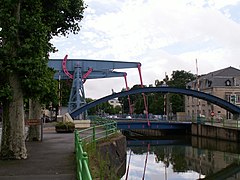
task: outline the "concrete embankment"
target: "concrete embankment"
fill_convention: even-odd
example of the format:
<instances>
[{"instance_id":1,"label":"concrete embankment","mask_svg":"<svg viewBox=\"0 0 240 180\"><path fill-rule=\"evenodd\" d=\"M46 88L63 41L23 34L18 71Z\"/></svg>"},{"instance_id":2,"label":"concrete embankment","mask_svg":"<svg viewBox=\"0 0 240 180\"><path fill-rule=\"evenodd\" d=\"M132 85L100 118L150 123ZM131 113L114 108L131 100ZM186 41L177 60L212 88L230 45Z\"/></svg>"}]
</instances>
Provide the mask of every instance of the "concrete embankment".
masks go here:
<instances>
[{"instance_id":1,"label":"concrete embankment","mask_svg":"<svg viewBox=\"0 0 240 180\"><path fill-rule=\"evenodd\" d=\"M218 126L214 126L205 124L202 124L192 123L192 135L203 137L219 139L236 142L240 142L240 130L232 128L222 127Z\"/></svg>"}]
</instances>

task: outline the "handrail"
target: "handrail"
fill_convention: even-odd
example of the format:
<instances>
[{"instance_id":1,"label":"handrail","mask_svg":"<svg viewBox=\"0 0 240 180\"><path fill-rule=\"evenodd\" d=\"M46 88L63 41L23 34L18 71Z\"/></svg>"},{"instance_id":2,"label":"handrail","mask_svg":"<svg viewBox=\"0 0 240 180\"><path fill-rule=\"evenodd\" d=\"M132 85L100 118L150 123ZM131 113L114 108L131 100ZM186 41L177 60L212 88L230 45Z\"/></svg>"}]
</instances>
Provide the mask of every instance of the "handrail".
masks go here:
<instances>
[{"instance_id":1,"label":"handrail","mask_svg":"<svg viewBox=\"0 0 240 180\"><path fill-rule=\"evenodd\" d=\"M85 129L79 131L75 130L75 150L76 154L77 170L77 179L80 180L92 180L92 179L88 164L88 158L87 153L83 151L83 147L82 142L84 141L85 144L90 144L88 143L96 142L101 139L105 138L117 132L117 123L115 122L107 122L106 120L107 123L100 125L98 125ZM81 138L79 134L81 134L82 138Z\"/></svg>"},{"instance_id":2,"label":"handrail","mask_svg":"<svg viewBox=\"0 0 240 180\"><path fill-rule=\"evenodd\" d=\"M79 134L77 130L75 130L75 151L76 155L77 169L77 179L80 180L92 180L91 174L88 165L88 160L87 153L83 151L82 145L82 141L80 139Z\"/></svg>"},{"instance_id":3,"label":"handrail","mask_svg":"<svg viewBox=\"0 0 240 180\"><path fill-rule=\"evenodd\" d=\"M102 125L94 125L91 127L83 130L77 131L83 136L79 139L81 139L81 141L85 141L87 145L88 144L92 142L95 142L99 140L107 137L117 132L117 123L115 122L110 122Z\"/></svg>"},{"instance_id":4,"label":"handrail","mask_svg":"<svg viewBox=\"0 0 240 180\"><path fill-rule=\"evenodd\" d=\"M228 120L224 118L219 118L217 117L213 118L197 117L197 119L196 123L200 124L204 124L214 126L222 127L232 129L240 129L240 126L239 121L240 119L233 120Z\"/></svg>"}]
</instances>

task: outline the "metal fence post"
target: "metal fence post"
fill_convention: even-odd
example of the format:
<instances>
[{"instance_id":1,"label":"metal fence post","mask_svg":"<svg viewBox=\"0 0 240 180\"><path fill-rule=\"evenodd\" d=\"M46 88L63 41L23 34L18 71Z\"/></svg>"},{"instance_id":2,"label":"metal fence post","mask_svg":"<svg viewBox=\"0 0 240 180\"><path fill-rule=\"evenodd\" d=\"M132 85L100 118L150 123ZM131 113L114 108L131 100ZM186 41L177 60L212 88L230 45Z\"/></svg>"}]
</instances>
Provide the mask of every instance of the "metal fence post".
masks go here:
<instances>
[{"instance_id":1,"label":"metal fence post","mask_svg":"<svg viewBox=\"0 0 240 180\"><path fill-rule=\"evenodd\" d=\"M107 123L105 126L106 138L108 135L108 131L109 127L108 129L109 125Z\"/></svg>"},{"instance_id":2,"label":"metal fence post","mask_svg":"<svg viewBox=\"0 0 240 180\"><path fill-rule=\"evenodd\" d=\"M96 128L94 124L93 129L93 134L92 141L95 142L96 138Z\"/></svg>"},{"instance_id":3,"label":"metal fence post","mask_svg":"<svg viewBox=\"0 0 240 180\"><path fill-rule=\"evenodd\" d=\"M77 167L77 174L78 180L92 180L92 179L89 167L87 153L83 151L82 142L83 140L84 142L88 139L86 138L90 138L88 143L90 143L96 145L96 142L101 139L110 135L117 132L117 122L115 121L111 121L113 122L108 122L101 125L95 125L89 128L79 131L75 131L75 144L77 147L75 151L76 151ZM86 137L80 137L79 133L82 134L86 133ZM88 134L90 131L90 135ZM91 141L92 138L92 143ZM92 135L91 133L92 131Z\"/></svg>"},{"instance_id":4,"label":"metal fence post","mask_svg":"<svg viewBox=\"0 0 240 180\"><path fill-rule=\"evenodd\" d=\"M87 153L85 152L83 152L82 164L83 166L83 172L82 170L83 174L82 175L83 179L89 180L93 180L92 179L88 166L89 165Z\"/></svg>"}]
</instances>

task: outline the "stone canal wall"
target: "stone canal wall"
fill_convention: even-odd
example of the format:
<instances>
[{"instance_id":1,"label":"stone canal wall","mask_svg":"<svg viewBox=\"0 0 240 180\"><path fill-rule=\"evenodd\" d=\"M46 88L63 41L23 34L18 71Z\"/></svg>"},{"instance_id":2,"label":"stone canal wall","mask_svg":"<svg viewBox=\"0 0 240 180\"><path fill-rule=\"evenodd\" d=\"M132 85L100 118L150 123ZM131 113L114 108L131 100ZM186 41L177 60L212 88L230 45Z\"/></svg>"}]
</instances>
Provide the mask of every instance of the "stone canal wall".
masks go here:
<instances>
[{"instance_id":1,"label":"stone canal wall","mask_svg":"<svg viewBox=\"0 0 240 180\"><path fill-rule=\"evenodd\" d=\"M160 136L164 135L163 131L151 129L146 130L144 129L140 130L131 130L131 132L133 136L136 135L140 135L146 137L144 136L152 137L156 136Z\"/></svg>"},{"instance_id":2,"label":"stone canal wall","mask_svg":"<svg viewBox=\"0 0 240 180\"><path fill-rule=\"evenodd\" d=\"M240 142L240 131L236 129L232 129L224 127L214 126L202 124L192 123L192 135L194 135L204 137L219 139L231 141L236 142Z\"/></svg>"},{"instance_id":3,"label":"stone canal wall","mask_svg":"<svg viewBox=\"0 0 240 180\"><path fill-rule=\"evenodd\" d=\"M191 129L189 128L187 129L176 129L172 130L154 129L141 129L127 130L123 130L122 132L125 136L130 137L135 137L139 138L144 137L152 138L161 137L169 135L186 135L191 134Z\"/></svg>"},{"instance_id":4,"label":"stone canal wall","mask_svg":"<svg viewBox=\"0 0 240 180\"><path fill-rule=\"evenodd\" d=\"M109 170L111 169L115 171L116 175L120 177L124 175L125 174L126 166L126 145L127 145L126 141L126 137L121 134L121 135L118 136L110 139L108 142L99 143L98 146L98 150L102 158L105 162Z\"/></svg>"}]
</instances>

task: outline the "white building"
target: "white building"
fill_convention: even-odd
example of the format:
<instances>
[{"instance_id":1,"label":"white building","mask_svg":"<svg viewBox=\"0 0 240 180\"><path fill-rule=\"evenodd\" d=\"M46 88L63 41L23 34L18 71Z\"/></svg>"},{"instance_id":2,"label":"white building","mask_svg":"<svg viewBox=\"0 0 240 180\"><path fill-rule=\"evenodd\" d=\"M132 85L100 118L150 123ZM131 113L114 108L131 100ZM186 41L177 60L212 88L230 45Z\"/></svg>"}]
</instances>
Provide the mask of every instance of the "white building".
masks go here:
<instances>
[{"instance_id":1,"label":"white building","mask_svg":"<svg viewBox=\"0 0 240 180\"><path fill-rule=\"evenodd\" d=\"M108 101L110 105L112 105L115 109L116 106L120 106L121 108L121 105L118 99L112 99Z\"/></svg>"}]
</instances>

